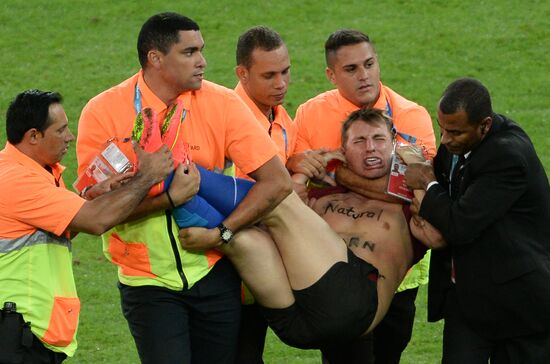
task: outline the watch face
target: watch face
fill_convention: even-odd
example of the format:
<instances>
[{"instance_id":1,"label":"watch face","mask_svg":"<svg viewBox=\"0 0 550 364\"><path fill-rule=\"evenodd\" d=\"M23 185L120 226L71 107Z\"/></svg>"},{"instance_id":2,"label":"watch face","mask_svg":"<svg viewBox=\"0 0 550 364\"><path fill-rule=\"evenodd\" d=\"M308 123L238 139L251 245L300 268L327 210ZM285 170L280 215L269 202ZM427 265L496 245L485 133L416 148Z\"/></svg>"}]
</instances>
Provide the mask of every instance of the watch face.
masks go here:
<instances>
[{"instance_id":1,"label":"watch face","mask_svg":"<svg viewBox=\"0 0 550 364\"><path fill-rule=\"evenodd\" d=\"M222 237L223 240L227 241L231 239L232 238L232 234L231 231L227 230L224 230L221 237Z\"/></svg>"}]
</instances>

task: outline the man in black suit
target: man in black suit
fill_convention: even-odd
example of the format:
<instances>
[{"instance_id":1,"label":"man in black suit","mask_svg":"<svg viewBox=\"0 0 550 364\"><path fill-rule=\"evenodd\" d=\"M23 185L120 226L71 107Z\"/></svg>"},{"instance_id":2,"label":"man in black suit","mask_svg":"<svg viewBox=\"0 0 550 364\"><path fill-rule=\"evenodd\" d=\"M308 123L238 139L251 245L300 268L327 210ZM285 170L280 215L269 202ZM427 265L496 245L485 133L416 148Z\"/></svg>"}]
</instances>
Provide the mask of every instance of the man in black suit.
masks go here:
<instances>
[{"instance_id":1,"label":"man in black suit","mask_svg":"<svg viewBox=\"0 0 550 364\"><path fill-rule=\"evenodd\" d=\"M423 218L438 229L446 240L445 244L432 252L428 301L428 321L445 320L443 343L443 363L486 363L490 357L492 363L550 363L550 189L545 171L528 136L516 123L504 116L493 113L489 92L479 81L467 78L454 81L445 91L437 108L442 141L433 165L418 163L409 165L406 175L407 183L411 188L427 190L421 201L416 201L417 224L423 224Z\"/></svg>"}]
</instances>

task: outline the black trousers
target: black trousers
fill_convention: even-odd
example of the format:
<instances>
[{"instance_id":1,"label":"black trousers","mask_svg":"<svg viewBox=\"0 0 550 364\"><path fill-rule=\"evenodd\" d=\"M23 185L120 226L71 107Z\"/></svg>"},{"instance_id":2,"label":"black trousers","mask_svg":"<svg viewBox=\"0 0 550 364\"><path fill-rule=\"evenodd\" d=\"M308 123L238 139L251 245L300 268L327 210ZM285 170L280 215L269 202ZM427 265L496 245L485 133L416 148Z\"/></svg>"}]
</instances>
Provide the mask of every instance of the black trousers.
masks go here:
<instances>
[{"instance_id":1,"label":"black trousers","mask_svg":"<svg viewBox=\"0 0 550 364\"><path fill-rule=\"evenodd\" d=\"M387 314L377 327L373 330L375 363L378 364L399 364L401 355L411 340L416 310L415 302L419 288L413 288L395 294Z\"/></svg>"},{"instance_id":2,"label":"black trousers","mask_svg":"<svg viewBox=\"0 0 550 364\"><path fill-rule=\"evenodd\" d=\"M42 343L38 338L33 336L33 343L31 348L26 351L24 355L24 359L20 364L60 364L66 359L67 355L63 353L53 351L45 347Z\"/></svg>"},{"instance_id":3,"label":"black trousers","mask_svg":"<svg viewBox=\"0 0 550 364\"><path fill-rule=\"evenodd\" d=\"M209 274L188 290L176 291L154 286L132 287L119 284L123 312L135 341L142 364L187 364L191 363L204 364L234 364L240 320L240 279L227 259L223 258L215 266Z\"/></svg>"},{"instance_id":4,"label":"black trousers","mask_svg":"<svg viewBox=\"0 0 550 364\"><path fill-rule=\"evenodd\" d=\"M241 323L239 334L237 355L235 363L240 364L264 364L263 359L263 354L265 343L266 334L268 326L267 322L264 318L258 305L256 303L242 306Z\"/></svg>"},{"instance_id":5,"label":"black trousers","mask_svg":"<svg viewBox=\"0 0 550 364\"><path fill-rule=\"evenodd\" d=\"M445 304L443 342L443 351L442 364L487 364L490 359L490 364L550 364L550 331L527 336L514 337L498 340L492 340L481 336L465 324L458 313L458 309L455 290L451 289L447 295Z\"/></svg>"},{"instance_id":6,"label":"black trousers","mask_svg":"<svg viewBox=\"0 0 550 364\"><path fill-rule=\"evenodd\" d=\"M55 352L49 349L32 333L31 328L32 323L25 321L21 313L3 310L0 310L0 364L57 364L61 363L66 359L67 355L60 352Z\"/></svg>"}]
</instances>

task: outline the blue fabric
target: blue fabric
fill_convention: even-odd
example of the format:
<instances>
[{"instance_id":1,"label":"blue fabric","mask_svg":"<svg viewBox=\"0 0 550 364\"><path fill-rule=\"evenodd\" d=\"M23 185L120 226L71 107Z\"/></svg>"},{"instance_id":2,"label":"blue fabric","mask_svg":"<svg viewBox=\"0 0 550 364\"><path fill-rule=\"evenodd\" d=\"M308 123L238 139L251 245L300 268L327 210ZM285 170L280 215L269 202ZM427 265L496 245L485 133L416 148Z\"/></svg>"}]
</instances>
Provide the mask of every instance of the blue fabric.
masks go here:
<instances>
[{"instance_id":1,"label":"blue fabric","mask_svg":"<svg viewBox=\"0 0 550 364\"><path fill-rule=\"evenodd\" d=\"M211 228L218 226L235 208L243 199L254 183L246 180L211 172L204 168L197 165L201 180L198 194L194 196L191 200L173 210L172 214L177 223L180 228L193 227L191 226ZM174 171L165 179L164 188L165 192L169 187L174 177Z\"/></svg>"},{"instance_id":2,"label":"blue fabric","mask_svg":"<svg viewBox=\"0 0 550 364\"><path fill-rule=\"evenodd\" d=\"M201 178L198 195L205 199L205 200L222 214L226 216L230 215L236 207L242 200L255 183L247 180L212 172L202 167L197 165Z\"/></svg>"}]
</instances>

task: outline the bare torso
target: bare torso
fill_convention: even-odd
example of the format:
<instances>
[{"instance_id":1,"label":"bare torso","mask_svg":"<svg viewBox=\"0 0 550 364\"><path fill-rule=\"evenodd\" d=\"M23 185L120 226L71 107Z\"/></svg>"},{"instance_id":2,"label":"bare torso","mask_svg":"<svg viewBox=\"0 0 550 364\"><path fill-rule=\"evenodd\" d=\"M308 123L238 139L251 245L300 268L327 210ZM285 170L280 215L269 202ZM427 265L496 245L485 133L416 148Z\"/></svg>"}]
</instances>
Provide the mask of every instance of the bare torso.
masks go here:
<instances>
[{"instance_id":1,"label":"bare torso","mask_svg":"<svg viewBox=\"0 0 550 364\"><path fill-rule=\"evenodd\" d=\"M375 326L386 313L394 293L412 263L412 249L408 223L403 213L401 204L397 204L368 199L353 192L323 196L311 206L331 227L344 241L349 249L358 257L368 262L379 270L379 278L377 283L378 293L378 310L371 327Z\"/></svg>"}]
</instances>

